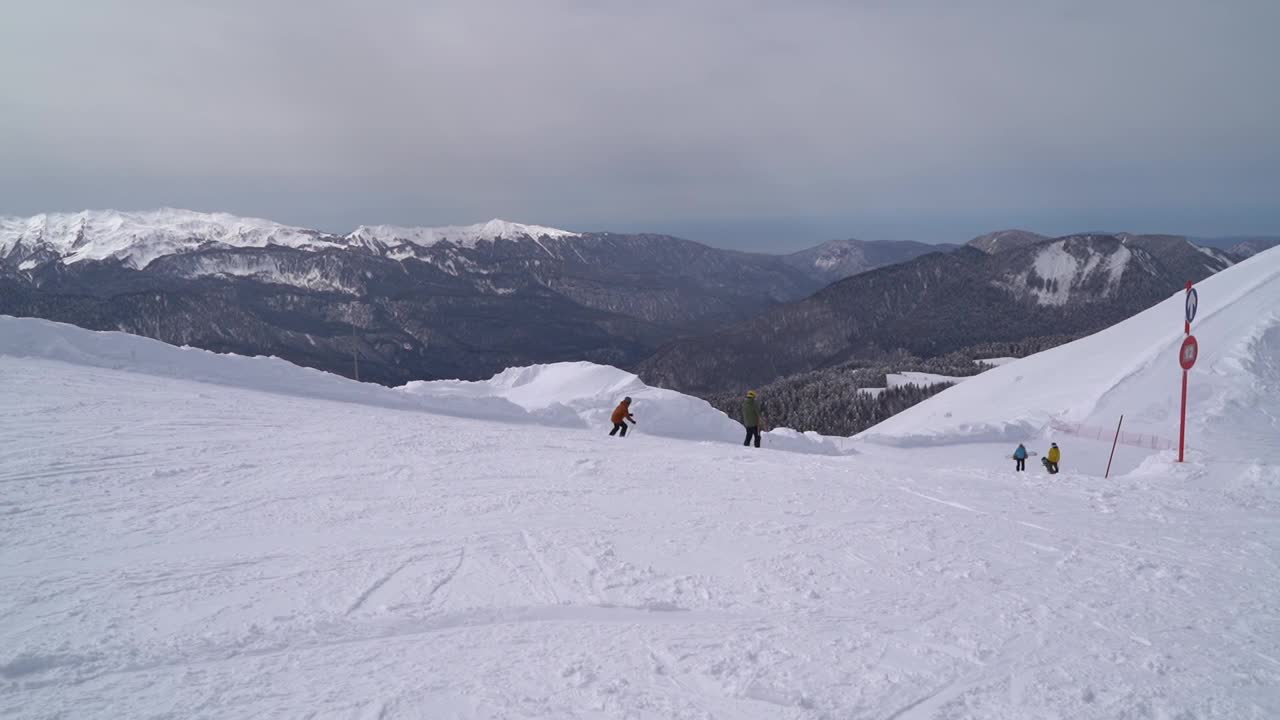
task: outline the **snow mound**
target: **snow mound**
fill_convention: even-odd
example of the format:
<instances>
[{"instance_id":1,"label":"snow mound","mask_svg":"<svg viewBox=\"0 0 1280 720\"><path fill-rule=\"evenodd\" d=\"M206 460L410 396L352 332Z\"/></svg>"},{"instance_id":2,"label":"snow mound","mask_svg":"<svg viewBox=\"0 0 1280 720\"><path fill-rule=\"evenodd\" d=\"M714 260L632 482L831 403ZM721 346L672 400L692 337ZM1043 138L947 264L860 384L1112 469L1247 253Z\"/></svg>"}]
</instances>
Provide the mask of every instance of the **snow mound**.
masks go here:
<instances>
[{"instance_id":1,"label":"snow mound","mask_svg":"<svg viewBox=\"0 0 1280 720\"><path fill-rule=\"evenodd\" d=\"M584 424L602 431L611 427L610 415L624 397L632 397L631 409L637 420L632 432L686 440L741 443L744 435L743 426L701 399L670 390L648 387L635 375L613 367L586 362L566 362L508 369L485 381L414 381L399 389L412 396L442 399L455 398L499 398L532 412L570 412ZM764 433L763 445L774 449L821 454L845 454L853 452L845 439L780 428Z\"/></svg>"},{"instance_id":2,"label":"snow mound","mask_svg":"<svg viewBox=\"0 0 1280 720\"><path fill-rule=\"evenodd\" d=\"M417 381L395 389L352 380L271 357L247 357L176 346L121 332L96 332L57 322L0 315L0 356L59 361L76 365L193 381L283 395L361 404L475 419L563 427L608 429L613 408L624 396L632 396L637 432L684 440L741 443L744 433L742 426L700 399L669 390L647 387L637 376L612 367L582 361L508 369L485 381ZM847 439L781 429L765 433L764 444L773 449L831 455L852 453Z\"/></svg>"},{"instance_id":3,"label":"snow mound","mask_svg":"<svg viewBox=\"0 0 1280 720\"><path fill-rule=\"evenodd\" d=\"M941 445L962 442L1011 442L1033 437L1067 424L1113 428L1124 413L1124 429L1166 439L1177 439L1180 398L1179 348L1183 341L1184 294L1180 291L1154 307L1095 335L992 369L960 383L858 435L859 439L900 446ZM1198 284L1199 314L1191 328L1201 348L1198 363L1190 373L1188 446L1211 448L1218 454L1268 458L1280 451L1280 360L1280 251L1263 252Z\"/></svg>"}]
</instances>

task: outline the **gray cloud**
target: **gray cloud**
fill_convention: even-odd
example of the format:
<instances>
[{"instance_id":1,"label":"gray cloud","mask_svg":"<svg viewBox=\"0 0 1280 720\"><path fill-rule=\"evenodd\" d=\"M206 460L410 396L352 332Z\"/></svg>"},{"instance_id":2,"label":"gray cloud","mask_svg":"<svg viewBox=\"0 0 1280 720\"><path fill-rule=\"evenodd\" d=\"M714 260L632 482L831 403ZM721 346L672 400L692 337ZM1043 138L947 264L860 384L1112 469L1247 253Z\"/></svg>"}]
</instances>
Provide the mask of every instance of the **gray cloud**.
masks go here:
<instances>
[{"instance_id":1,"label":"gray cloud","mask_svg":"<svg viewBox=\"0 0 1280 720\"><path fill-rule=\"evenodd\" d=\"M0 28L0 214L86 207L175 205L264 215L284 221L342 229L361 222L450 223L500 217L580 228L675 231L726 244L779 245L845 235L956 239L998 226L1027 223L1050 233L1123 221L1128 229L1200 232L1280 232L1280 85L1274 77L1280 54L1270 34L1280 23L1280 4L1270 0L999 0L603 2L506 0L329 2L241 2L44 0L8 8Z\"/></svg>"}]
</instances>

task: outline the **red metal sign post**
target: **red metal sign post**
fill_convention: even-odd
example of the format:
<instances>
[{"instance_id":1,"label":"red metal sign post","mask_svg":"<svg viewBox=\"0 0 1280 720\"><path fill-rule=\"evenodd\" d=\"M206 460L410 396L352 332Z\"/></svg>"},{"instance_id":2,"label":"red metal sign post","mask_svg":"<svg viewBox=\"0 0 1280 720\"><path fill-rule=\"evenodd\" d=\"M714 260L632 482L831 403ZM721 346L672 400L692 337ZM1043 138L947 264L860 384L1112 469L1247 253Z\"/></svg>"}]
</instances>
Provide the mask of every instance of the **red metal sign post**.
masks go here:
<instances>
[{"instance_id":1,"label":"red metal sign post","mask_svg":"<svg viewBox=\"0 0 1280 720\"><path fill-rule=\"evenodd\" d=\"M1179 451L1178 462L1184 462L1188 375L1189 371L1194 365L1198 356L1198 344L1195 337L1190 334L1190 325L1196 314L1198 307L1198 293L1192 286L1192 282L1188 280L1186 288L1184 332L1186 336L1179 350L1179 362L1182 369L1181 406L1179 440Z\"/></svg>"}]
</instances>

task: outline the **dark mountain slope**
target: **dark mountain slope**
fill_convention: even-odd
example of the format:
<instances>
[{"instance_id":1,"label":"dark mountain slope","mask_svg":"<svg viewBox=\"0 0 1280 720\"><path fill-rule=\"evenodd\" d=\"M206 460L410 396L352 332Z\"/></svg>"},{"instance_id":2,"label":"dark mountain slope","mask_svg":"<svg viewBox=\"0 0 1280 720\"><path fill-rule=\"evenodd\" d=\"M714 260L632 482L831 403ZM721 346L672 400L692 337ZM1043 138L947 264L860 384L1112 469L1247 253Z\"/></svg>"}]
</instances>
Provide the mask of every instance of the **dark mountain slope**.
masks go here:
<instances>
[{"instance_id":1,"label":"dark mountain slope","mask_svg":"<svg viewBox=\"0 0 1280 720\"><path fill-rule=\"evenodd\" d=\"M1114 236L1087 235L1063 238L993 254L966 247L949 254L933 254L843 280L802 301L783 306L711 335L669 343L638 367L646 382L687 392L708 394L765 384L775 379L853 360L874 360L899 349L925 359L984 342L1014 342L1030 337L1091 332L1113 324L1175 292L1187 279L1199 280L1227 265L1200 252L1164 248L1158 258L1141 243Z\"/></svg>"}]
</instances>

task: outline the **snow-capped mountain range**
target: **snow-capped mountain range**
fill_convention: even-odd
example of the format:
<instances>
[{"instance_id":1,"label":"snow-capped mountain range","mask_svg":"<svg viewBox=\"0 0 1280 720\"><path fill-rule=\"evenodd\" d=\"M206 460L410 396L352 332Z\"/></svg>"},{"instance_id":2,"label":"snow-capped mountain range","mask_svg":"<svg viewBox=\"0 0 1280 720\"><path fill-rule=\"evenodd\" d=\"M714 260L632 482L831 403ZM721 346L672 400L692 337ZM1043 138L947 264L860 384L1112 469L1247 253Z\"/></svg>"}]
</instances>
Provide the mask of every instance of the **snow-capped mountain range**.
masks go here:
<instances>
[{"instance_id":1,"label":"snow-capped mountain range","mask_svg":"<svg viewBox=\"0 0 1280 720\"><path fill-rule=\"evenodd\" d=\"M555 240L581 237L583 234L542 226L524 224L495 219L484 223L462 226L424 227L406 227L389 225L361 226L344 237L347 244L389 250L406 246L432 247L442 243L452 244L460 247L475 248L481 243L504 239L531 238L535 240Z\"/></svg>"},{"instance_id":2,"label":"snow-capped mountain range","mask_svg":"<svg viewBox=\"0 0 1280 720\"><path fill-rule=\"evenodd\" d=\"M54 318L99 329L127 330L177 343L252 354L270 354L333 371L354 369L352 344L359 346L363 378L384 382L487 375L511 365L584 359L628 366L674 337L745 318L774 305L803 298L824 286L838 270L784 256L731 251L665 235L582 232L497 220L469 226L421 227L366 225L342 234L226 214L163 209L143 212L95 211L0 219L0 313ZM883 255L847 269L847 273L929 252L932 247L907 243L897 255Z\"/></svg>"},{"instance_id":3,"label":"snow-capped mountain range","mask_svg":"<svg viewBox=\"0 0 1280 720\"><path fill-rule=\"evenodd\" d=\"M724 250L665 235L581 232L495 220L477 225L422 228L370 225L340 234L224 214L165 209L141 212L95 211L0 219L0 313L50 318L97 329L118 329L209 349L278 356L331 371L354 372L357 353L364 379L393 383L419 379L484 377L510 366L583 359L631 368L644 360L661 384L700 391L708 387L696 375L707 369L718 383L763 382L861 354L901 348L922 356L955 348L961 335L980 341L1026 338L1047 322L1074 332L1089 331L1148 306L1166 285L1206 276L1230 264L1231 259L1178 238L1147 236L1072 236L984 254L970 247L946 253L931 245L840 240L787 256ZM922 318L949 318L958 324L932 326ZM1042 309L1062 308L1066 317L1048 318ZM748 323L739 339L735 323Z\"/></svg>"},{"instance_id":4,"label":"snow-capped mountain range","mask_svg":"<svg viewBox=\"0 0 1280 720\"><path fill-rule=\"evenodd\" d=\"M362 226L344 235L285 225L264 219L172 209L122 213L114 210L43 214L25 218L0 216L0 257L27 269L55 259L67 264L90 260L117 260L131 268L142 269L160 257L210 249L263 248L274 247L313 251L358 247L388 255L412 255L411 247L427 248L442 244L468 248L503 239L556 239L579 237L579 233L494 219L488 222L465 226L425 227L400 227L389 225Z\"/></svg>"}]
</instances>

